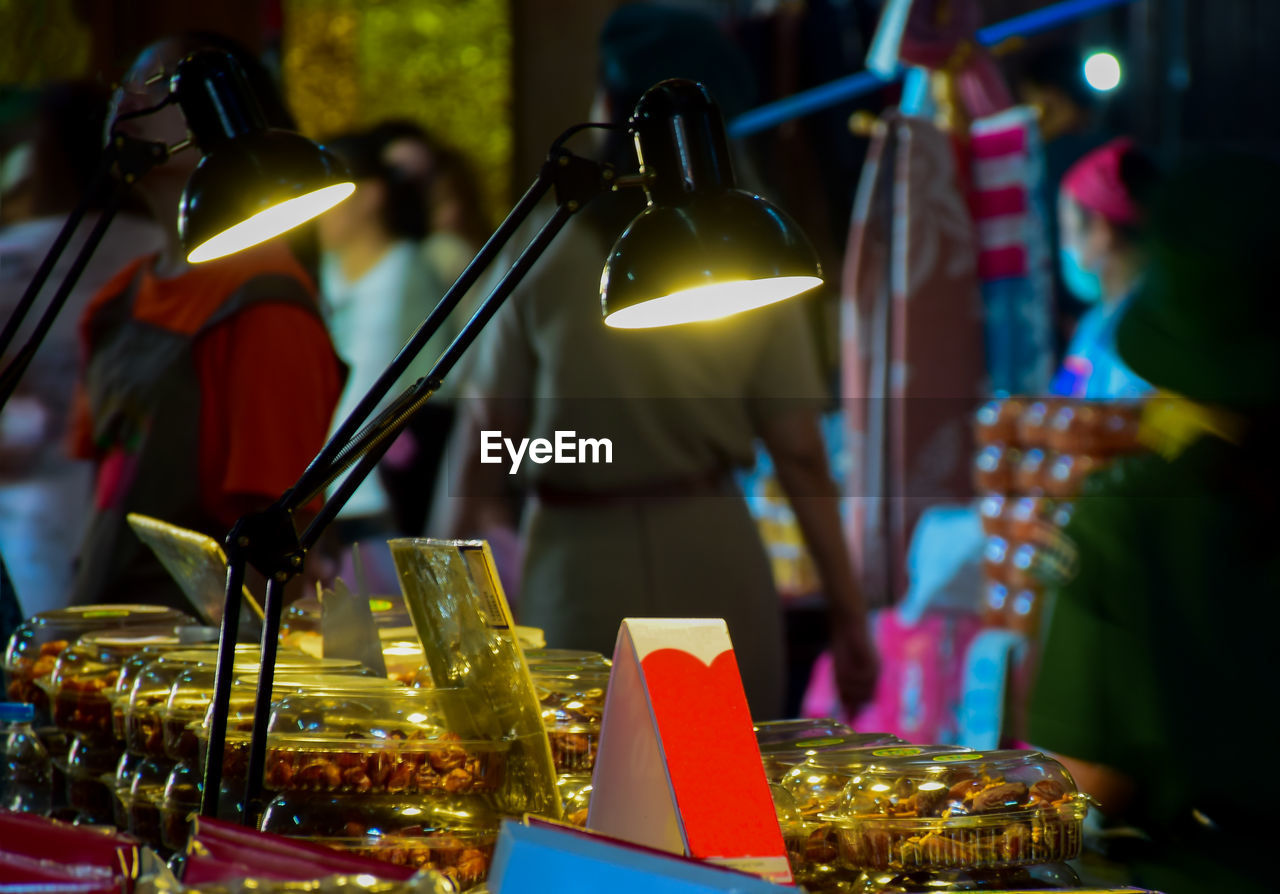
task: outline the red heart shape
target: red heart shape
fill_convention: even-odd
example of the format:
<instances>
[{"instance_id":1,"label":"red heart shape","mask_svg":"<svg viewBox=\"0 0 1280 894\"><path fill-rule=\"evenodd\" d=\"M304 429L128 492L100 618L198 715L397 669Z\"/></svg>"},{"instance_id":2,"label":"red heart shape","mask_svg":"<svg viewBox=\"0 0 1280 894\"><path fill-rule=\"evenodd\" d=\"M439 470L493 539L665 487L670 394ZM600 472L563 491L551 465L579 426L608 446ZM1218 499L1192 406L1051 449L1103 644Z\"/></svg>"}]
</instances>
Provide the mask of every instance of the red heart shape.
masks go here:
<instances>
[{"instance_id":1,"label":"red heart shape","mask_svg":"<svg viewBox=\"0 0 1280 894\"><path fill-rule=\"evenodd\" d=\"M785 856L785 849L754 734L751 718L733 649L720 653L709 666L687 651L669 648L651 651L641 662L669 773L691 855L700 858Z\"/></svg>"}]
</instances>

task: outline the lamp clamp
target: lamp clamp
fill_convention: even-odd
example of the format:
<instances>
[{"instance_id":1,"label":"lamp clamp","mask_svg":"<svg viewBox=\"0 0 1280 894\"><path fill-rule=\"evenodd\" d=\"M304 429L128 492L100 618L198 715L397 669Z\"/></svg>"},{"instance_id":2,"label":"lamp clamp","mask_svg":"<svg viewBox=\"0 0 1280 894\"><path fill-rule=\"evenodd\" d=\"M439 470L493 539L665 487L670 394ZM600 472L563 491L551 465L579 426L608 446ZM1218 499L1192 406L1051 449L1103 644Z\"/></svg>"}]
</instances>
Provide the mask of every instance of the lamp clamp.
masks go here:
<instances>
[{"instance_id":1,"label":"lamp clamp","mask_svg":"<svg viewBox=\"0 0 1280 894\"><path fill-rule=\"evenodd\" d=\"M572 212L577 212L602 193L608 191L616 177L615 171L611 165L588 159L557 146L552 148L543 167L543 175L549 179L553 186L557 203Z\"/></svg>"},{"instance_id":2,"label":"lamp clamp","mask_svg":"<svg viewBox=\"0 0 1280 894\"><path fill-rule=\"evenodd\" d=\"M266 577L284 583L301 571L305 553L301 546L291 512L286 507L289 495L283 498L267 509L244 516L233 526L225 541L228 556L243 559Z\"/></svg>"}]
</instances>

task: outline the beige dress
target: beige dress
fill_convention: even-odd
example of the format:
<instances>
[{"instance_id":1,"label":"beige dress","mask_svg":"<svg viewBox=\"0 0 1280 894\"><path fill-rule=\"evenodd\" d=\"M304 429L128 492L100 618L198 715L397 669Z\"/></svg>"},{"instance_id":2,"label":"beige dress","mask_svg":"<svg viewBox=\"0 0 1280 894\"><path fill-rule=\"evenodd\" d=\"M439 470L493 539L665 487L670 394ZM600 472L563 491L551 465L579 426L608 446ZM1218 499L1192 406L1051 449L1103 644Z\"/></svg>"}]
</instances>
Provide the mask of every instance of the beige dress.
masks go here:
<instances>
[{"instance_id":1,"label":"beige dress","mask_svg":"<svg viewBox=\"0 0 1280 894\"><path fill-rule=\"evenodd\" d=\"M519 611L521 622L544 629L549 646L590 649L612 654L620 622L625 617L722 617L727 621L754 716L775 717L782 707L784 680L782 611L756 525L731 477L733 469L751 464L759 422L770 414L820 405L825 394L801 299L715 323L644 331L614 330L603 324L598 289L608 247L589 221L575 217L481 336L468 371L474 392L486 399L517 399L528 411L527 437L554 440L557 431L612 442L612 463L522 463L518 479L534 496L524 520L526 547Z\"/></svg>"}]
</instances>

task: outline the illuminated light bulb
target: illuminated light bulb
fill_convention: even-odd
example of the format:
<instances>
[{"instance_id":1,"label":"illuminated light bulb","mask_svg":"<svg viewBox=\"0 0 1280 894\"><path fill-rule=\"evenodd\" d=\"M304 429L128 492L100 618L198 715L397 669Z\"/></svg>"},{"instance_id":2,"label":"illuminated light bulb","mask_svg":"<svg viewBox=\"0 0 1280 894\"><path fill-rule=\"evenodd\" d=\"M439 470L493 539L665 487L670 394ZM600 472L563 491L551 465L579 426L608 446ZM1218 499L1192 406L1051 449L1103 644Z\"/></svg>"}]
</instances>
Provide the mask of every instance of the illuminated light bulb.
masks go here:
<instances>
[{"instance_id":1,"label":"illuminated light bulb","mask_svg":"<svg viewBox=\"0 0 1280 894\"><path fill-rule=\"evenodd\" d=\"M354 183L346 182L328 186L283 202L266 209L214 236L192 250L186 259L191 263L200 263L229 255L273 238L323 213L350 196L355 190Z\"/></svg>"},{"instance_id":2,"label":"illuminated light bulb","mask_svg":"<svg viewBox=\"0 0 1280 894\"><path fill-rule=\"evenodd\" d=\"M1099 92L1109 92L1119 86L1122 78L1122 69L1119 59L1110 52L1095 52L1086 59L1083 66L1084 78L1091 88Z\"/></svg>"},{"instance_id":3,"label":"illuminated light bulb","mask_svg":"<svg viewBox=\"0 0 1280 894\"><path fill-rule=\"evenodd\" d=\"M605 322L613 328L638 329L718 320L744 311L760 308L789 298L820 285L822 280L814 276L785 276L762 279L720 283L695 287L619 309L606 317Z\"/></svg>"}]
</instances>

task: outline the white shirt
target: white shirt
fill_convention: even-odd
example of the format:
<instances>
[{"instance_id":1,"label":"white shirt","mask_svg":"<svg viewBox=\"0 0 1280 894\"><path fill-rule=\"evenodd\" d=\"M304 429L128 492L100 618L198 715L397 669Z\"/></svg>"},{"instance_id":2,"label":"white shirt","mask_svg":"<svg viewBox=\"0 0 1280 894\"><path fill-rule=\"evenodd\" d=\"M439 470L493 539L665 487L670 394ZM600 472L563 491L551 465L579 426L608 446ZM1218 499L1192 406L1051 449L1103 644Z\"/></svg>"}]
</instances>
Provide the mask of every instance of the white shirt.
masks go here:
<instances>
[{"instance_id":1,"label":"white shirt","mask_svg":"<svg viewBox=\"0 0 1280 894\"><path fill-rule=\"evenodd\" d=\"M394 243L368 271L354 281L346 281L337 258L327 254L321 265L322 308L337 352L350 370L336 410L330 434L348 417L442 296L444 288L422 260L417 243L405 240ZM342 518L366 517L383 513L390 508L389 498L375 473L360 485L338 515ZM444 331L431 340L379 406L380 410L429 370L449 342Z\"/></svg>"}]
</instances>

